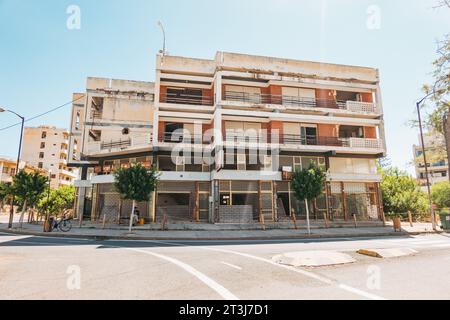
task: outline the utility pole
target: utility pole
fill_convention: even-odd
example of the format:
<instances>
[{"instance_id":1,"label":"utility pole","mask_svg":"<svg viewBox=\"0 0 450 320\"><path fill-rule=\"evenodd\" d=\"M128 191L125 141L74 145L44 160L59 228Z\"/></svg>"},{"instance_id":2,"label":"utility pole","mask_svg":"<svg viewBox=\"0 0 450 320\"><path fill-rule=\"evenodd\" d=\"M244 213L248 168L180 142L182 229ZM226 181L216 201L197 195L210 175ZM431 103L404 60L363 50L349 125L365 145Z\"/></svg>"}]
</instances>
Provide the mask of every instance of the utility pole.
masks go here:
<instances>
[{"instance_id":1,"label":"utility pole","mask_svg":"<svg viewBox=\"0 0 450 320\"><path fill-rule=\"evenodd\" d=\"M15 115L21 119L21 128L19 144L18 153L17 158L15 175L17 175L19 171L22 145L23 134L24 128L25 118L22 116L13 111L0 107L0 113L5 112L9 112ZM16 195L12 194L12 198L11 203L9 220L8 227L10 230L13 226L14 212L14 200L15 196Z\"/></svg>"},{"instance_id":2,"label":"utility pole","mask_svg":"<svg viewBox=\"0 0 450 320\"><path fill-rule=\"evenodd\" d=\"M426 155L426 150L424 140L422 121L421 117L420 108L421 104L432 94L428 94L428 95L416 103L416 104L418 115L419 124L421 141L422 147L423 158L425 166L425 171L427 187L427 191L428 195L430 208L432 224L432 228L436 231L436 225L435 214L431 196L431 189L429 177L428 165Z\"/></svg>"}]
</instances>

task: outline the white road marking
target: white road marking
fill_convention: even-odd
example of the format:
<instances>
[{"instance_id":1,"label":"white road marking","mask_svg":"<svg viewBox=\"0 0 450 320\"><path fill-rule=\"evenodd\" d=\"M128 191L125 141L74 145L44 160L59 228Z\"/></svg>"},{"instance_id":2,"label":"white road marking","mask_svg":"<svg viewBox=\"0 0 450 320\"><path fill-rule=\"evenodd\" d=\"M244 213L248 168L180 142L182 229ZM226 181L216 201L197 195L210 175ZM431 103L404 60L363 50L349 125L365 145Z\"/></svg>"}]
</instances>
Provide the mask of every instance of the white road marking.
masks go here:
<instances>
[{"instance_id":1,"label":"white road marking","mask_svg":"<svg viewBox=\"0 0 450 320\"><path fill-rule=\"evenodd\" d=\"M294 267L285 265L281 265L274 262L268 259L240 252L223 249L214 248L202 246L193 246L193 248L197 248L205 250L214 251L232 254L242 256L251 259L256 260L270 264L274 266L292 271L303 275L329 285L337 284L340 289L344 290L363 297L368 299L377 300L387 300L382 297L344 284L340 284L334 281L309 271ZM176 246L187 247L186 245L179 243L174 243L154 240L153 242L158 243L171 245Z\"/></svg>"},{"instance_id":2,"label":"white road marking","mask_svg":"<svg viewBox=\"0 0 450 320\"><path fill-rule=\"evenodd\" d=\"M375 300L385 300L385 299L381 297L367 292L350 286L343 284L339 284L339 288L364 297L368 299Z\"/></svg>"},{"instance_id":3,"label":"white road marking","mask_svg":"<svg viewBox=\"0 0 450 320\"><path fill-rule=\"evenodd\" d=\"M242 270L242 268L238 266L225 262L222 261L221 264L225 265L238 270Z\"/></svg>"},{"instance_id":4,"label":"white road marking","mask_svg":"<svg viewBox=\"0 0 450 320\"><path fill-rule=\"evenodd\" d=\"M444 244L434 245L433 247L443 248L447 248L450 247L450 243L448 243Z\"/></svg>"},{"instance_id":5,"label":"white road marking","mask_svg":"<svg viewBox=\"0 0 450 320\"><path fill-rule=\"evenodd\" d=\"M240 299L233 294L227 289L215 281L199 271L191 266L183 262L173 258L160 254L141 249L130 248L122 247L116 247L118 248L146 254L165 260L174 264L191 274L197 278L209 287L219 294L223 298L227 300L238 300Z\"/></svg>"}]
</instances>

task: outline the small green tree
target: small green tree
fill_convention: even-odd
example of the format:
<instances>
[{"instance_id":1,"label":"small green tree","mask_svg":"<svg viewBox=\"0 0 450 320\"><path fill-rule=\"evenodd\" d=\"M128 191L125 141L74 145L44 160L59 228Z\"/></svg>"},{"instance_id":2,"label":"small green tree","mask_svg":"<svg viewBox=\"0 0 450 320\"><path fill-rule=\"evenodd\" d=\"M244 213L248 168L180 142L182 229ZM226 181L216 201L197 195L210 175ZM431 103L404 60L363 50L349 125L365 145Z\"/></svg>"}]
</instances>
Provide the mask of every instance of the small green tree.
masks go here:
<instances>
[{"instance_id":1,"label":"small green tree","mask_svg":"<svg viewBox=\"0 0 450 320\"><path fill-rule=\"evenodd\" d=\"M443 182L435 184L432 188L432 199L435 204L440 208L449 208L450 206L450 182Z\"/></svg>"},{"instance_id":2,"label":"small green tree","mask_svg":"<svg viewBox=\"0 0 450 320\"><path fill-rule=\"evenodd\" d=\"M157 170L153 167L149 170L144 167L139 163L128 168L121 168L115 171L114 175L115 181L115 188L121 195L124 200L133 200L132 211L130 217L129 231L131 233L135 211L136 202L150 201L150 195L156 188L159 177Z\"/></svg>"},{"instance_id":3,"label":"small green tree","mask_svg":"<svg viewBox=\"0 0 450 320\"><path fill-rule=\"evenodd\" d=\"M426 213L429 207L426 195L419 188L415 179L407 174L407 173L396 168L389 168L382 171L382 180L380 184L383 198L383 202L384 208L387 213L405 213L409 211L422 214Z\"/></svg>"},{"instance_id":4,"label":"small green tree","mask_svg":"<svg viewBox=\"0 0 450 320\"><path fill-rule=\"evenodd\" d=\"M292 179L291 185L294 192L295 197L300 201L304 200L306 205L307 219L307 224L308 231L309 235L311 232L310 228L309 209L308 201L310 201L320 196L324 189L326 178L326 174L322 169L318 167L312 162L310 165L309 169L298 170L294 172Z\"/></svg>"},{"instance_id":5,"label":"small green tree","mask_svg":"<svg viewBox=\"0 0 450 320\"><path fill-rule=\"evenodd\" d=\"M38 205L40 211L46 211L46 214L52 214L57 216L65 214L68 210L72 209L75 197L75 188L72 186L63 186L59 188L51 190L49 195L41 198Z\"/></svg>"},{"instance_id":6,"label":"small green tree","mask_svg":"<svg viewBox=\"0 0 450 320\"><path fill-rule=\"evenodd\" d=\"M10 201L10 198L12 194L12 190L11 185L3 182L0 182L0 211L3 210L4 204L8 201Z\"/></svg>"},{"instance_id":7,"label":"small green tree","mask_svg":"<svg viewBox=\"0 0 450 320\"><path fill-rule=\"evenodd\" d=\"M47 188L48 177L42 175L38 172L28 173L22 170L16 175L13 179L12 189L18 200L19 205L21 208L20 224L20 228L22 227L25 213L28 208L33 208L35 207Z\"/></svg>"}]
</instances>

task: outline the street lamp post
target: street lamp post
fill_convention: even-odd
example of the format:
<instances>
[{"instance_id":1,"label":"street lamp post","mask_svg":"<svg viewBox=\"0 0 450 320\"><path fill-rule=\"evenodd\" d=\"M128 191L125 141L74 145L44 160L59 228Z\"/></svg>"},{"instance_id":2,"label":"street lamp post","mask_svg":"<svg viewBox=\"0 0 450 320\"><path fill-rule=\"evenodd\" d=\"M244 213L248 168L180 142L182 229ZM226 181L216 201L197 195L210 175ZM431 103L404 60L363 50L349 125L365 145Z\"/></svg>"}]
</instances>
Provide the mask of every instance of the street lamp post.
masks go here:
<instances>
[{"instance_id":1,"label":"street lamp post","mask_svg":"<svg viewBox=\"0 0 450 320\"><path fill-rule=\"evenodd\" d=\"M423 131L421 115L420 110L421 104L434 93L434 92L429 94L416 103L416 104L418 115L419 124L422 149L423 158L425 166L425 173L426 177L427 189L429 201L431 216L433 230L436 230L436 224L434 208L433 206L431 194L431 189L429 177L427 160L426 155L426 149L425 147Z\"/></svg>"},{"instance_id":2,"label":"street lamp post","mask_svg":"<svg viewBox=\"0 0 450 320\"><path fill-rule=\"evenodd\" d=\"M16 169L15 174L17 175L19 171L19 167L21 154L22 144L23 135L25 118L22 116L13 111L0 107L0 113L3 112L9 112L15 115L21 119L21 130L20 137L19 146L16 165ZM8 226L10 230L13 226L14 210L14 193L12 196L9 221Z\"/></svg>"}]
</instances>

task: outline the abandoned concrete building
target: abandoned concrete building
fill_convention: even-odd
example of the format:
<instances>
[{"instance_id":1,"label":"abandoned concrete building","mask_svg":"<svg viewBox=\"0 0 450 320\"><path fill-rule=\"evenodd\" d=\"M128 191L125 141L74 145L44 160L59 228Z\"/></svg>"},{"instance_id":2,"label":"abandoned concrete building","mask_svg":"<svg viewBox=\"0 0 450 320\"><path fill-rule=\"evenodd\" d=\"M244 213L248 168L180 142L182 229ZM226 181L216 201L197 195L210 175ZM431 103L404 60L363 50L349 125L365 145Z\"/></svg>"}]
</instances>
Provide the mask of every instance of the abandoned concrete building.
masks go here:
<instances>
[{"instance_id":1,"label":"abandoned concrete building","mask_svg":"<svg viewBox=\"0 0 450 320\"><path fill-rule=\"evenodd\" d=\"M386 154L382 103L378 69L221 52L211 60L162 55L157 55L155 83L96 78L88 78L86 92L74 94L69 153L69 165L80 169L80 179L75 182L77 190L76 215L85 219L119 221L130 216L131 202L122 200L115 190L113 173L116 168L141 163L147 167L156 166L161 173L157 189L149 203L139 203L139 210L147 223L160 221L165 216L172 222L225 223L248 223L288 221L294 215L298 220L305 219L305 203L295 198L290 185L291 173L313 162L328 172L324 194L310 204L312 218L319 220L326 218L331 221L380 221L384 219L379 183L381 178L377 171L377 159Z\"/></svg>"}]
</instances>

